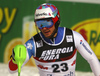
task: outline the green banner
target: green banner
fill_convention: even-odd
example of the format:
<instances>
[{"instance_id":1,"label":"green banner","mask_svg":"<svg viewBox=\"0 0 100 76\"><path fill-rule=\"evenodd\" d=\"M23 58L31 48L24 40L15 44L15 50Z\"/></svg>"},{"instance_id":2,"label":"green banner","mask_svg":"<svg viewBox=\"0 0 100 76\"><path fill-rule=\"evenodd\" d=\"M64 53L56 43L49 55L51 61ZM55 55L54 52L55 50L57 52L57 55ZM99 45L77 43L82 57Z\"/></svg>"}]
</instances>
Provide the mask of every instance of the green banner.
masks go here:
<instances>
[{"instance_id":1,"label":"green banner","mask_svg":"<svg viewBox=\"0 0 100 76\"><path fill-rule=\"evenodd\" d=\"M40 4L48 2L53 4L58 7L58 10L59 8L61 19L60 17L61 22L60 26L71 28L71 29L76 31L82 34L83 36L89 44L94 52L98 58L99 60L100 58L100 52L99 48L100 44L100 9L100 4L85 3L71 2L58 1L40 0L29 0L31 1L23 0L9 0L11 1L5 0L1 0L0 3L0 62L6 63L10 60L10 56L12 52L12 47L13 49L15 45L19 44L23 44L32 36L36 34L35 26L34 21L34 14L35 10ZM78 53L77 56L77 61L76 59L77 64L76 66L76 70L85 71L91 71L90 67L86 60L84 60L82 56ZM25 65L35 66L34 60L32 59L30 59L28 63Z\"/></svg>"}]
</instances>

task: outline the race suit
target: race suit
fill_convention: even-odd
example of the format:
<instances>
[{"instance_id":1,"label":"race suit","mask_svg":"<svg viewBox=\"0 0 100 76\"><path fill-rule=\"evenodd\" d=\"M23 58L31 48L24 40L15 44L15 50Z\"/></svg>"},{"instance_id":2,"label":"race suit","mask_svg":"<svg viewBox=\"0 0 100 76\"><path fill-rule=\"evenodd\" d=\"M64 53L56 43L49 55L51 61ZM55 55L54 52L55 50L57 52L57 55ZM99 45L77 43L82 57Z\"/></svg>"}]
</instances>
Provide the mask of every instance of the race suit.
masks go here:
<instances>
[{"instance_id":1,"label":"race suit","mask_svg":"<svg viewBox=\"0 0 100 76\"><path fill-rule=\"evenodd\" d=\"M32 56L34 57L35 61L36 64L39 71L40 76L75 76L75 71L76 61L77 49L80 54L81 54L83 58L87 60L90 65L90 66L92 70L95 75L96 76L100 76L100 65L98 60L94 53L91 49L90 47L83 37L78 33L74 31L64 27L59 27L58 29L57 36L55 38L51 39L49 39L45 37L44 36L41 32L37 34L30 39L25 43L25 45L27 49L27 56L26 60L23 64L22 66L24 66L28 61L31 57ZM17 70L17 66L15 66L16 67L12 69L12 63L14 67L12 60L9 62L9 71L12 73Z\"/></svg>"}]
</instances>

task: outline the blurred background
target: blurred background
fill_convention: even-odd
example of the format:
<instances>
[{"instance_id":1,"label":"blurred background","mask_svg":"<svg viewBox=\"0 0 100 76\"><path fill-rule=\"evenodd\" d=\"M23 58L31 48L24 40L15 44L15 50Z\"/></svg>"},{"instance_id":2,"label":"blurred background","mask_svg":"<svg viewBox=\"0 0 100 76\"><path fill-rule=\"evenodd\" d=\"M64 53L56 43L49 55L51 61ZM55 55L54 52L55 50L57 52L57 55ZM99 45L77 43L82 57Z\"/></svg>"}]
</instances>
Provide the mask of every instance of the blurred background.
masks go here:
<instances>
[{"instance_id":1,"label":"blurred background","mask_svg":"<svg viewBox=\"0 0 100 76\"><path fill-rule=\"evenodd\" d=\"M12 54L12 50L15 46L19 44L23 44L30 38L36 34L36 28L34 22L34 14L35 10L40 4L45 3L51 3L55 5L59 9L61 18L61 22L60 26L69 28L78 32L82 35L89 44L92 49L100 61L100 58L100 20L100 0L28 0L30 1L26 0L0 0L0 76L18 76L9 74L7 64L10 59L10 55ZM87 74L87 76L92 76L92 71L91 70L89 65L86 60L85 61L79 53L77 54L76 69L76 76L84 76L84 74ZM34 61L33 56L25 66L26 70L28 71L27 68L30 68L31 72L27 72L23 69L23 73L21 73L26 75L22 75L24 76L34 76L38 76L38 70L33 71L35 67L37 69ZM30 75L28 73L32 73ZM27 73L27 74L28 75L24 74ZM32 69L31 67L32 65ZM5 71L5 75L4 73ZM89 75L90 73L91 75ZM35 74L36 72L36 75Z\"/></svg>"}]
</instances>

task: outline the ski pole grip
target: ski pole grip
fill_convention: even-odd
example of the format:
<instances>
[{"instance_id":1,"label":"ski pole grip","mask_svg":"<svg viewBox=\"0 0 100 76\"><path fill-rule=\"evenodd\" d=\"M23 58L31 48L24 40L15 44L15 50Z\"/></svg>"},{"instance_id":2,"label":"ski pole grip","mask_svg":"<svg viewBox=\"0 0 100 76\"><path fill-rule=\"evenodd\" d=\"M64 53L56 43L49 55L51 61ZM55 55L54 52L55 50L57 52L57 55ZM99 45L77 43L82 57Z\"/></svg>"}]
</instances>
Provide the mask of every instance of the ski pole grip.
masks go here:
<instances>
[{"instance_id":1,"label":"ski pole grip","mask_svg":"<svg viewBox=\"0 0 100 76\"><path fill-rule=\"evenodd\" d=\"M14 48L14 54L15 52L14 58L16 63L18 67L18 73L22 72L21 71L21 67L24 62L26 59L27 54L26 51L26 47L23 45L16 45Z\"/></svg>"}]
</instances>

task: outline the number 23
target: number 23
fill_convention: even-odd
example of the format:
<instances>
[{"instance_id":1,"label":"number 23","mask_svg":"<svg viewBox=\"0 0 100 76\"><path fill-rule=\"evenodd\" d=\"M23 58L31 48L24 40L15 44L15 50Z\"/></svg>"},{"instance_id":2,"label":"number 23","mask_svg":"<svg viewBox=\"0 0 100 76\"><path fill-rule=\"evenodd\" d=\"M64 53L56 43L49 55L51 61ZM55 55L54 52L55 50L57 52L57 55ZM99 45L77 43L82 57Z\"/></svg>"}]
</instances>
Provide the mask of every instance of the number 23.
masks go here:
<instances>
[{"instance_id":1,"label":"number 23","mask_svg":"<svg viewBox=\"0 0 100 76\"><path fill-rule=\"evenodd\" d=\"M68 66L67 63L61 63L60 65L56 64L53 64L52 67L53 69L54 67L53 72L57 72L55 73L62 71L64 72L68 70ZM60 70L58 70L59 68L59 66L63 66L64 67Z\"/></svg>"}]
</instances>

